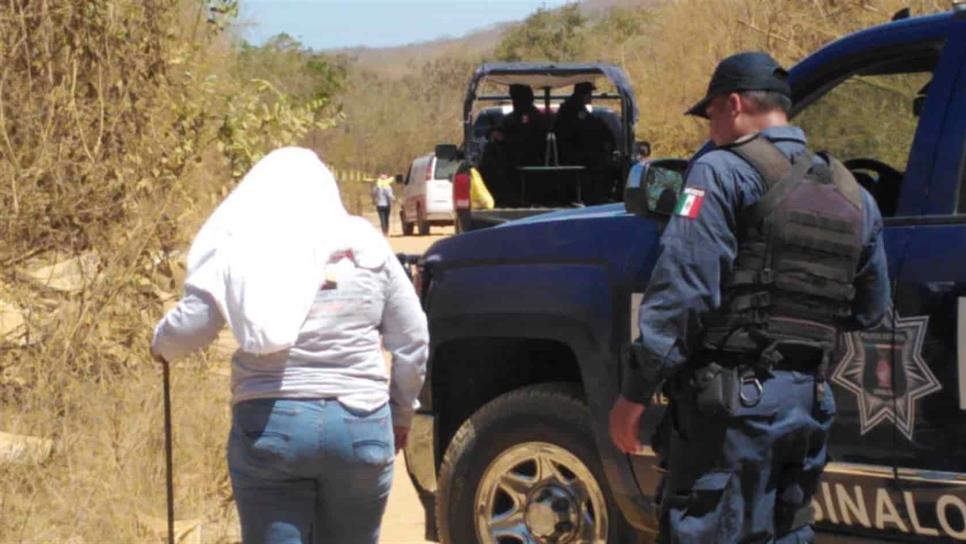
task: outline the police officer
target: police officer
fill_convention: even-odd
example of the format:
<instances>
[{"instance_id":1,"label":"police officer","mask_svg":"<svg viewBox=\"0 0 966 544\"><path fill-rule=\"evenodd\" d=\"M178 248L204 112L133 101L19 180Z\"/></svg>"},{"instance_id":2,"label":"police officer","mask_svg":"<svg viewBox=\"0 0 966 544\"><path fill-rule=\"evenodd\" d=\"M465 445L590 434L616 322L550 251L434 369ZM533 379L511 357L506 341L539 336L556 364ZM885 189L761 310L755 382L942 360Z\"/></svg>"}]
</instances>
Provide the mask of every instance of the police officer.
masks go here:
<instances>
[{"instance_id":1,"label":"police officer","mask_svg":"<svg viewBox=\"0 0 966 544\"><path fill-rule=\"evenodd\" d=\"M496 138L503 141L516 166L544 164L544 152L548 123L546 116L534 106L534 94L531 86L520 84L509 85L509 92L512 101L513 111L504 117Z\"/></svg>"},{"instance_id":2,"label":"police officer","mask_svg":"<svg viewBox=\"0 0 966 544\"><path fill-rule=\"evenodd\" d=\"M838 332L871 327L881 319L890 301L880 213L874 201L835 158L807 151L803 130L787 123L792 96L785 72L769 55L750 51L723 59L713 74L706 96L686 113L710 119L710 143L692 159L681 199L661 238L660 253L639 311L641 337L635 342L619 396L610 414L610 433L616 446L629 454L640 449L637 427L647 404L659 388L669 396L669 439L653 444L667 467L661 491L661 542L812 542L810 503L827 459L826 441L836 408L824 378Z\"/></svg>"},{"instance_id":3,"label":"police officer","mask_svg":"<svg viewBox=\"0 0 966 544\"><path fill-rule=\"evenodd\" d=\"M562 163L582 165L592 172L587 176L590 181L599 181L603 178L615 177L608 167L608 163L616 146L614 135L603 120L591 114L586 108L592 103L593 91L597 90L593 83L588 81L575 84L571 95L561 103L553 122L553 126Z\"/></svg>"},{"instance_id":4,"label":"police officer","mask_svg":"<svg viewBox=\"0 0 966 544\"><path fill-rule=\"evenodd\" d=\"M564 135L576 130L580 123L588 117L587 107L592 101L592 92L597 89L594 84L588 81L575 84L573 90L572 94L563 101L558 109L555 117L554 128L557 132L558 140L563 139Z\"/></svg>"}]
</instances>

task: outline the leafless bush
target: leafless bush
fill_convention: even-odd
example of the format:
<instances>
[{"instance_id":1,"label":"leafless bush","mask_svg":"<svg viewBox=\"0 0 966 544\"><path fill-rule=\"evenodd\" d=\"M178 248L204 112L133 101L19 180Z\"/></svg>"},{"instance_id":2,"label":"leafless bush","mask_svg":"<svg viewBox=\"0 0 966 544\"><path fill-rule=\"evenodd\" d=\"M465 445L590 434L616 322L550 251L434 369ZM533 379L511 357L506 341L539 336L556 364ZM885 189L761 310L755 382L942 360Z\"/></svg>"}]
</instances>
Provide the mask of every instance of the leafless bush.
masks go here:
<instances>
[{"instance_id":1,"label":"leafless bush","mask_svg":"<svg viewBox=\"0 0 966 544\"><path fill-rule=\"evenodd\" d=\"M92 542L144 542L137 528L137 512L160 516L164 513L158 378L146 351L153 324L177 296L183 276L182 252L200 223L248 165L274 146L299 143L309 130L331 125L332 119L318 113L318 103L296 101L262 83L240 79L230 70L238 51L221 31L224 21L206 8L219 2L188 0L11 0L0 7L0 298L22 311L25 327L0 338L0 430L53 438L55 453L42 467L0 464L0 541L63 542L76 535ZM224 376L207 373L199 363L203 357L175 370L176 427L178 431L179 509L188 517L224 518L229 495L222 462L228 387ZM67 276L56 281L44 270L59 270Z\"/></svg>"}]
</instances>

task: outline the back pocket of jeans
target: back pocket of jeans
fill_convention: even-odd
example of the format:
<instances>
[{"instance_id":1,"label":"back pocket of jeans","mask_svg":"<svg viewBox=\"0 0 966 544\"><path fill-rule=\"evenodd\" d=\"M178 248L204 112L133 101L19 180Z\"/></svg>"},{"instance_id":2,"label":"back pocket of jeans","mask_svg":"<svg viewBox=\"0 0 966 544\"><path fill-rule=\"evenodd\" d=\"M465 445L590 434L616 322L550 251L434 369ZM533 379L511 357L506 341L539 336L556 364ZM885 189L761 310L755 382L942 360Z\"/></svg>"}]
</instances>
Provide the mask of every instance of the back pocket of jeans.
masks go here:
<instances>
[{"instance_id":1,"label":"back pocket of jeans","mask_svg":"<svg viewBox=\"0 0 966 544\"><path fill-rule=\"evenodd\" d=\"M298 415L298 411L292 408L277 405L277 401L270 399L260 399L241 403L235 407L233 424L235 429L240 435L247 449L252 455L269 458L282 458L287 453L292 436L293 419Z\"/></svg>"},{"instance_id":2,"label":"back pocket of jeans","mask_svg":"<svg viewBox=\"0 0 966 544\"><path fill-rule=\"evenodd\" d=\"M345 422L352 442L353 451L356 459L360 462L367 465L382 466L390 463L393 459L392 433L388 416L375 416L377 417L345 418Z\"/></svg>"}]
</instances>

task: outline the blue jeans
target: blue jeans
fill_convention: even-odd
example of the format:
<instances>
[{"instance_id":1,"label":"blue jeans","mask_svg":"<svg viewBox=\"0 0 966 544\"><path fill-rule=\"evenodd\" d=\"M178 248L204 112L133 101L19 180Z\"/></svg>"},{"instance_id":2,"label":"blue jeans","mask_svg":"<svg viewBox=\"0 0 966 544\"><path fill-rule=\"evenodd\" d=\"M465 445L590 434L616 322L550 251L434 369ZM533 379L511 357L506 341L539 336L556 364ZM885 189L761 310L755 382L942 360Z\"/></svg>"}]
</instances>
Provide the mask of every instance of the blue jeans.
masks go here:
<instances>
[{"instance_id":1,"label":"blue jeans","mask_svg":"<svg viewBox=\"0 0 966 544\"><path fill-rule=\"evenodd\" d=\"M381 519L385 509L392 481L394 454L392 426L388 404L370 413L358 413L333 400L258 399L235 404L227 455L233 490L241 522L243 542L247 544L318 544L322 543L377 544Z\"/></svg>"},{"instance_id":2,"label":"blue jeans","mask_svg":"<svg viewBox=\"0 0 966 544\"><path fill-rule=\"evenodd\" d=\"M377 206L377 211L380 222L381 229L383 234L388 234L389 228L390 206Z\"/></svg>"}]
</instances>

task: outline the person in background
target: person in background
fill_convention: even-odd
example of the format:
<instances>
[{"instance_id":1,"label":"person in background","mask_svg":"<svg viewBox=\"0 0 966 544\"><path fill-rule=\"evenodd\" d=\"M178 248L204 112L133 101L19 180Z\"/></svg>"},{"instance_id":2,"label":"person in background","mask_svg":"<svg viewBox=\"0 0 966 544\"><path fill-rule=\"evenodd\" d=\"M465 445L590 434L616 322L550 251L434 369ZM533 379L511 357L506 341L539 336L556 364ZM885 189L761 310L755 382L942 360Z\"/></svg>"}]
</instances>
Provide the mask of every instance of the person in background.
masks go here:
<instances>
[{"instance_id":1,"label":"person in background","mask_svg":"<svg viewBox=\"0 0 966 544\"><path fill-rule=\"evenodd\" d=\"M620 179L619 166L614 160L614 152L617 143L614 134L603 120L587 109L592 105L593 92L597 89L593 83L589 81L575 84L571 95L562 102L554 119L553 127L562 164L585 166L586 170L583 174L584 192L589 203L599 203L609 201L619 189L614 182Z\"/></svg>"},{"instance_id":2,"label":"person in background","mask_svg":"<svg viewBox=\"0 0 966 544\"><path fill-rule=\"evenodd\" d=\"M381 228L383 235L388 235L389 229L389 221L392 203L396 199L392 189L392 178L385 173L381 173L372 188L372 195L373 203L377 210Z\"/></svg>"},{"instance_id":3,"label":"person in background","mask_svg":"<svg viewBox=\"0 0 966 544\"><path fill-rule=\"evenodd\" d=\"M514 84L509 87L513 110L503 118L500 128L496 131L495 138L503 142L512 161L514 166L539 165L544 163L546 138L548 127L548 117L534 105L534 94L530 85Z\"/></svg>"},{"instance_id":4,"label":"person in background","mask_svg":"<svg viewBox=\"0 0 966 544\"><path fill-rule=\"evenodd\" d=\"M232 421L227 450L227 461L245 543L289 544L300 543L376 544L392 480L394 456L405 444L424 378L428 349L427 322L410 281L386 242L366 220L346 214L332 174L312 151L299 148L282 148L261 159L205 222L189 250L184 297L156 326L150 352L165 365L209 344L227 322L240 347L231 358ZM392 355L391 374L383 358L383 345Z\"/></svg>"},{"instance_id":5,"label":"person in background","mask_svg":"<svg viewBox=\"0 0 966 544\"><path fill-rule=\"evenodd\" d=\"M556 113L553 126L559 146L575 137L581 126L591 115L587 108L592 102L592 96L597 87L590 81L575 84L571 95L562 102Z\"/></svg>"}]
</instances>

